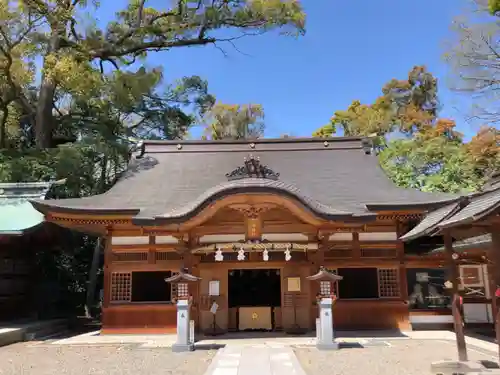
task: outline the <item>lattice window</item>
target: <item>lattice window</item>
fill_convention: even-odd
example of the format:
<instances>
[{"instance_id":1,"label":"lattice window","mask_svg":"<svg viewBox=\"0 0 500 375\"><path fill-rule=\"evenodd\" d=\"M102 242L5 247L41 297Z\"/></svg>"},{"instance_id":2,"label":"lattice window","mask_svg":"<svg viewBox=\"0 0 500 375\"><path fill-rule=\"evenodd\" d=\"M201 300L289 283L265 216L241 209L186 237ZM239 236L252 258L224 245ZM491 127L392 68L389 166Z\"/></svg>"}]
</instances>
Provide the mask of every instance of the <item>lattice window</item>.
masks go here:
<instances>
[{"instance_id":1,"label":"lattice window","mask_svg":"<svg viewBox=\"0 0 500 375\"><path fill-rule=\"evenodd\" d=\"M178 296L178 283L172 283L170 284L171 288L171 299L177 298ZM172 272L172 276L174 276L178 274L178 272Z\"/></svg>"},{"instance_id":2,"label":"lattice window","mask_svg":"<svg viewBox=\"0 0 500 375\"><path fill-rule=\"evenodd\" d=\"M155 253L155 260L158 261L165 261L180 260L180 254L174 251L159 251Z\"/></svg>"},{"instance_id":3,"label":"lattice window","mask_svg":"<svg viewBox=\"0 0 500 375\"><path fill-rule=\"evenodd\" d=\"M324 254L325 260L332 259L351 258L352 256L352 249L348 248L349 249L331 249L327 250Z\"/></svg>"},{"instance_id":4,"label":"lattice window","mask_svg":"<svg viewBox=\"0 0 500 375\"><path fill-rule=\"evenodd\" d=\"M188 297L189 295L189 291L188 284L186 283L179 283L177 286L177 296L180 297Z\"/></svg>"},{"instance_id":5,"label":"lattice window","mask_svg":"<svg viewBox=\"0 0 500 375\"><path fill-rule=\"evenodd\" d=\"M319 291L320 295L325 296L329 296L333 294L338 297L338 283L324 280L320 282L320 289ZM337 274L337 270L335 269L329 269L328 271L333 272L331 273Z\"/></svg>"},{"instance_id":6,"label":"lattice window","mask_svg":"<svg viewBox=\"0 0 500 375\"><path fill-rule=\"evenodd\" d=\"M119 253L113 253L113 261L116 262L143 262L147 261L148 257L148 256L147 252L121 252Z\"/></svg>"},{"instance_id":7,"label":"lattice window","mask_svg":"<svg viewBox=\"0 0 500 375\"><path fill-rule=\"evenodd\" d=\"M398 269L378 269L379 289L379 296L382 298L392 298L400 296L398 277L399 276Z\"/></svg>"},{"instance_id":8,"label":"lattice window","mask_svg":"<svg viewBox=\"0 0 500 375\"><path fill-rule=\"evenodd\" d=\"M131 273L113 272L111 275L111 289L110 302L131 302L131 285L132 277Z\"/></svg>"}]
</instances>

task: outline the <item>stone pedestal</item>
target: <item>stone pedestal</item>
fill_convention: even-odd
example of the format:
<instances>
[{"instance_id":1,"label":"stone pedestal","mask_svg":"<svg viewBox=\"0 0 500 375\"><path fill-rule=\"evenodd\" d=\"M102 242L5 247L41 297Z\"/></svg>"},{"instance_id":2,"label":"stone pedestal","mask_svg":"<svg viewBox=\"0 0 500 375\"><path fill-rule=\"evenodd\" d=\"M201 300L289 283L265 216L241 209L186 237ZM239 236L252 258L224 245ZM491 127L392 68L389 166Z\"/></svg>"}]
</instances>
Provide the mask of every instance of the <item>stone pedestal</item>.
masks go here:
<instances>
[{"instance_id":1,"label":"stone pedestal","mask_svg":"<svg viewBox=\"0 0 500 375\"><path fill-rule=\"evenodd\" d=\"M186 300L179 300L177 303L177 338L176 343L172 345L172 352L185 352L194 350L194 343L190 339L190 303Z\"/></svg>"},{"instance_id":2,"label":"stone pedestal","mask_svg":"<svg viewBox=\"0 0 500 375\"><path fill-rule=\"evenodd\" d=\"M332 308L333 302L332 298L322 298L319 304L319 325L320 331L317 335L317 343L316 345L319 350L336 350L340 348L337 342L334 342L334 334L332 312Z\"/></svg>"},{"instance_id":3,"label":"stone pedestal","mask_svg":"<svg viewBox=\"0 0 500 375\"><path fill-rule=\"evenodd\" d=\"M491 374L491 375L500 373L500 369L488 369L481 364L481 363L469 361L457 361L444 360L431 363L431 373L434 375L458 375L475 374L473 375Z\"/></svg>"}]
</instances>

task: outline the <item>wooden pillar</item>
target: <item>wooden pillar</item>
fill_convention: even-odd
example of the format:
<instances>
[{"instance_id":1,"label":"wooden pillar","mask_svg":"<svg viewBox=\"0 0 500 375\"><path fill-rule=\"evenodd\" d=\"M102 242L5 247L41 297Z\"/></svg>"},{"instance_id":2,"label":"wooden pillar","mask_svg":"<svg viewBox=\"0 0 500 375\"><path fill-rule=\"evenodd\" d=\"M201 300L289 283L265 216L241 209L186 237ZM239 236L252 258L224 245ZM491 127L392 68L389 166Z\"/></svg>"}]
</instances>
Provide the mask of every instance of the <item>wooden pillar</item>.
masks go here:
<instances>
[{"instance_id":1,"label":"wooden pillar","mask_svg":"<svg viewBox=\"0 0 500 375\"><path fill-rule=\"evenodd\" d=\"M110 270L112 259L112 234L109 230L106 235L105 241L104 254L104 263L103 288L104 292L103 299L103 308L109 307L110 300L111 294L111 270Z\"/></svg>"},{"instance_id":2,"label":"wooden pillar","mask_svg":"<svg viewBox=\"0 0 500 375\"><path fill-rule=\"evenodd\" d=\"M403 222L397 221L396 224L398 241L396 246L397 250L397 254L399 262L399 267L398 271L399 275L399 283L400 297L402 301L407 302L409 298L408 296L407 273L406 269L405 256L404 242L398 239L404 234Z\"/></svg>"},{"instance_id":3,"label":"wooden pillar","mask_svg":"<svg viewBox=\"0 0 500 375\"><path fill-rule=\"evenodd\" d=\"M359 233L357 232L353 232L352 235L352 248L353 254L352 252L353 259L359 260L360 258L361 260L361 248L359 238Z\"/></svg>"},{"instance_id":4,"label":"wooden pillar","mask_svg":"<svg viewBox=\"0 0 500 375\"><path fill-rule=\"evenodd\" d=\"M150 235L149 238L148 258L148 264L152 264L156 263L156 258L155 260L156 253L156 249L155 245L156 241L156 236L154 235Z\"/></svg>"},{"instance_id":5,"label":"wooden pillar","mask_svg":"<svg viewBox=\"0 0 500 375\"><path fill-rule=\"evenodd\" d=\"M459 303L458 302L460 298L458 293L459 279L459 275L458 268L454 259L453 258L454 252L452 243L453 239L449 231L445 231L444 236L445 249L448 266L449 281L452 283L451 295L452 299L452 312L458 352L459 361L468 361L467 351L463 326Z\"/></svg>"},{"instance_id":6,"label":"wooden pillar","mask_svg":"<svg viewBox=\"0 0 500 375\"><path fill-rule=\"evenodd\" d=\"M495 318L495 324L496 336L497 344L499 345L498 349L499 359L500 357L500 297L496 297L496 291L500 286L500 223L494 223L491 227L492 242L489 253L489 258L492 263L492 268L491 266L492 273L491 277L493 281L494 288L492 291L492 297L493 307L496 311Z\"/></svg>"}]
</instances>

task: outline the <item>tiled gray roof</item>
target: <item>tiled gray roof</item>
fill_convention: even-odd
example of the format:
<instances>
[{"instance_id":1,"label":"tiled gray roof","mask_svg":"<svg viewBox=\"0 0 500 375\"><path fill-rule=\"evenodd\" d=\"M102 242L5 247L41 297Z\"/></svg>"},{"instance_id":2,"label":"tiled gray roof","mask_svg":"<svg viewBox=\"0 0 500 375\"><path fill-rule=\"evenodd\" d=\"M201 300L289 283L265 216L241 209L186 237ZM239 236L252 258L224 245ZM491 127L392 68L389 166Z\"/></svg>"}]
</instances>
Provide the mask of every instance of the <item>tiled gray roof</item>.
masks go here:
<instances>
[{"instance_id":1,"label":"tiled gray roof","mask_svg":"<svg viewBox=\"0 0 500 375\"><path fill-rule=\"evenodd\" d=\"M235 181L228 181L206 191L201 195L186 205L160 215L156 215L145 210L140 213L136 218L137 224L144 218L147 220L151 218L174 220L184 217L192 213L196 212L207 203L221 196L229 195L232 192L269 192L278 193L291 196L299 201L317 214L331 219L335 218L344 219L354 215L352 213L338 210L323 204L304 194L296 187L283 181L257 178L248 178Z\"/></svg>"},{"instance_id":2,"label":"tiled gray roof","mask_svg":"<svg viewBox=\"0 0 500 375\"><path fill-rule=\"evenodd\" d=\"M441 222L439 225L440 228L446 228L454 226L461 225L476 221L493 211L500 208L500 188L485 192L484 194L471 198L470 203L464 208L454 215Z\"/></svg>"},{"instance_id":3,"label":"tiled gray roof","mask_svg":"<svg viewBox=\"0 0 500 375\"><path fill-rule=\"evenodd\" d=\"M473 249L477 249L488 248L492 243L492 238L491 234L484 234L486 235L475 236L477 237L472 237L462 240L453 242L453 251L464 251ZM437 253L445 251L445 247L438 247L430 253Z\"/></svg>"},{"instance_id":4,"label":"tiled gray roof","mask_svg":"<svg viewBox=\"0 0 500 375\"><path fill-rule=\"evenodd\" d=\"M455 203L430 212L417 226L400 238L406 242L419 237L441 233L446 228L456 227L473 223L479 221L489 214L500 211L500 185L496 184L488 184L482 191L462 197Z\"/></svg>"},{"instance_id":5,"label":"tiled gray roof","mask_svg":"<svg viewBox=\"0 0 500 375\"><path fill-rule=\"evenodd\" d=\"M415 206L440 206L457 198L453 195L425 193L417 190L400 188L391 182L380 167L376 156L368 154L360 138L333 138L324 143L325 139L292 139L221 142L206 141L162 142L145 142L143 158L134 159L123 177L105 194L79 199L57 200L33 203L41 211L55 210L66 211L91 211L97 213L126 210L140 218L180 219L219 194L227 194L248 189L265 189L281 194L285 193L293 196L314 211L326 215L370 215L367 205L391 206L396 210ZM251 155L260 159L261 163L280 175L278 180L250 179L228 181L226 175L244 164L244 158Z\"/></svg>"},{"instance_id":6,"label":"tiled gray roof","mask_svg":"<svg viewBox=\"0 0 500 375\"><path fill-rule=\"evenodd\" d=\"M439 223L443 220L452 215L460 209L460 203L456 202L438 209L427 214L422 221L411 230L400 238L401 240L405 241L409 241L422 236L429 235L437 229Z\"/></svg>"}]
</instances>

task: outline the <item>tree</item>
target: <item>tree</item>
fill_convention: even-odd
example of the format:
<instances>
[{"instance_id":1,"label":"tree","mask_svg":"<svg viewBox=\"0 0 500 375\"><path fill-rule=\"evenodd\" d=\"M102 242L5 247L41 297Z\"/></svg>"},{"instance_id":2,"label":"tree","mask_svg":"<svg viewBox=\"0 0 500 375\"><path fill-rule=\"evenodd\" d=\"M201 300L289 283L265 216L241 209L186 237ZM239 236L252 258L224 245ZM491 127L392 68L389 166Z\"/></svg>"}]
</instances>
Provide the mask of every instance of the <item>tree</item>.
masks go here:
<instances>
[{"instance_id":1,"label":"tree","mask_svg":"<svg viewBox=\"0 0 500 375\"><path fill-rule=\"evenodd\" d=\"M216 99L208 92L208 83L199 77L184 77L171 85L163 82L162 69L146 67L145 60L150 53L191 46L214 45L218 48L237 39L279 29L289 34L303 34L305 17L298 0L176 0L169 9L148 8L146 0L130 0L127 7L118 13L116 19L101 29L91 22L82 21L89 10L98 11L97 3L84 0L0 0L0 181L34 181L67 178L67 183L53 193L58 197L76 197L102 193L110 187L125 168L138 138L163 139L176 139L184 137L195 122L200 122L213 105ZM58 252L43 252L41 258L53 267L42 267L52 273L53 279L66 280L68 290L81 295L88 280L94 285L99 248L91 238L71 233L76 243Z\"/></svg>"},{"instance_id":2,"label":"tree","mask_svg":"<svg viewBox=\"0 0 500 375\"><path fill-rule=\"evenodd\" d=\"M411 134L432 123L435 119L438 107L437 90L437 79L423 66L415 66L408 74L408 78L404 80L391 79L382 89L382 95L376 99L373 104L363 104L355 99L345 111L336 111L328 124L314 132L315 136L330 136L337 132L337 126L341 126L345 136L362 136L375 135L382 137L396 130L404 134ZM379 139L383 145L383 139Z\"/></svg>"},{"instance_id":3,"label":"tree","mask_svg":"<svg viewBox=\"0 0 500 375\"><path fill-rule=\"evenodd\" d=\"M500 0L488 0L488 9L491 15L497 15L498 12L500 12Z\"/></svg>"},{"instance_id":4,"label":"tree","mask_svg":"<svg viewBox=\"0 0 500 375\"><path fill-rule=\"evenodd\" d=\"M437 89L437 80L425 67L416 66L409 72L407 80L394 79L384 85L381 96L371 105L362 104L358 101L353 101L346 111L336 111L329 124L317 131L315 135L330 136L336 132L337 126L341 126L345 136L373 136L382 166L393 181L400 186L428 191L456 192L476 190L481 186L490 170L497 165L498 151L497 134L490 130L479 135L468 144L464 144L462 135L455 130L455 121L437 118L439 103ZM393 135L398 135L399 139L387 141Z\"/></svg>"},{"instance_id":5,"label":"tree","mask_svg":"<svg viewBox=\"0 0 500 375\"><path fill-rule=\"evenodd\" d=\"M463 142L460 134L454 131L455 123L450 120L439 119L434 126L429 126L408 137L391 141L379 154L381 164L388 175L397 185L408 188L413 188L425 191L451 192L456 193L466 191L474 191L481 187L484 181L484 174L478 173L472 158Z\"/></svg>"},{"instance_id":6,"label":"tree","mask_svg":"<svg viewBox=\"0 0 500 375\"><path fill-rule=\"evenodd\" d=\"M211 110L207 114L205 118L206 129L205 130L205 138L216 140L227 139L242 139L259 138L263 136L265 127L264 120L264 111L261 105L254 104L242 105L236 105L224 104L219 102L215 104Z\"/></svg>"},{"instance_id":7,"label":"tree","mask_svg":"<svg viewBox=\"0 0 500 375\"><path fill-rule=\"evenodd\" d=\"M53 147L53 137L60 124L57 105L77 97L82 100L98 97L103 86L122 83L131 84L131 80L121 71L152 52L165 51L175 48L209 45L230 41L246 35L257 34L280 28L289 33L303 33L305 16L298 0L215 0L208 2L197 0L177 0L171 8L162 10L147 6L147 0L131 0L126 8L117 13L117 19L111 22L103 29L79 22L81 12L91 5L85 0L24 0L16 1L0 0L0 48L3 76L1 85L7 87L9 95L2 99L3 118L7 116L6 106L14 102L21 108L28 122L32 124L35 143L39 149ZM41 60L40 84L35 85L34 79L17 74L18 70L32 73L36 58ZM240 33L226 38L216 31L223 29L234 29ZM24 57L27 65L23 71L19 55ZM31 96L27 87L35 89L36 95ZM154 80L156 72L147 78Z\"/></svg>"},{"instance_id":8,"label":"tree","mask_svg":"<svg viewBox=\"0 0 500 375\"><path fill-rule=\"evenodd\" d=\"M500 170L500 130L494 127L488 126L482 126L475 136L465 146L467 152L473 160L474 166L478 174L486 177Z\"/></svg>"},{"instance_id":9,"label":"tree","mask_svg":"<svg viewBox=\"0 0 500 375\"><path fill-rule=\"evenodd\" d=\"M500 110L498 106L498 90L500 86L500 23L497 17L488 17L488 4L483 0L475 0L471 10L461 18L454 22L455 36L449 45L449 50L446 55L446 59L450 67L450 86L453 91L474 97L473 105L470 109L469 120L492 123L500 122ZM489 2L493 6L499 2Z\"/></svg>"}]
</instances>

